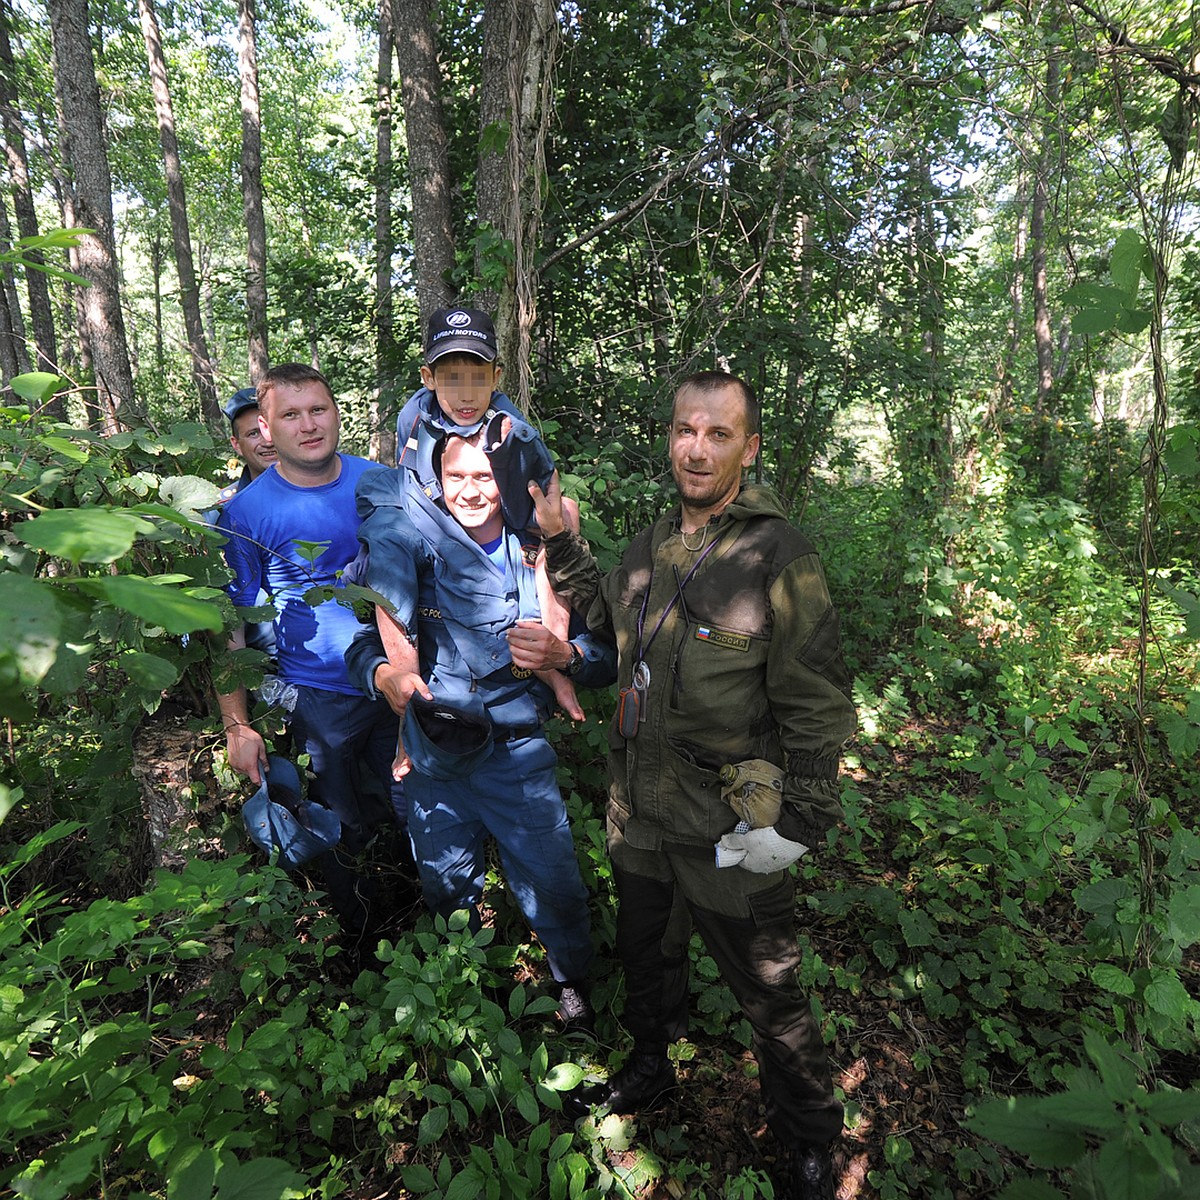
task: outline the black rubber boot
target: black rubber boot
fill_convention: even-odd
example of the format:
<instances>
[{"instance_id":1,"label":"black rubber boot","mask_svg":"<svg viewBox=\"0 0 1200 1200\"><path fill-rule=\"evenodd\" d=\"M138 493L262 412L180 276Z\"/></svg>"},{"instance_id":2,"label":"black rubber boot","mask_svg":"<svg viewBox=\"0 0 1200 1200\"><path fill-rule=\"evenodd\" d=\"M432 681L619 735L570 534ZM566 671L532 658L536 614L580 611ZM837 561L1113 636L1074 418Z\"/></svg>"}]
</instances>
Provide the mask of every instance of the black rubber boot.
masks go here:
<instances>
[{"instance_id":1,"label":"black rubber boot","mask_svg":"<svg viewBox=\"0 0 1200 1200\"><path fill-rule=\"evenodd\" d=\"M583 1085L564 1095L563 1102L564 1112L576 1119L586 1115L592 1108L604 1108L613 1113L630 1114L655 1108L670 1096L677 1086L675 1071L668 1060L665 1044L635 1044L627 1061L608 1081Z\"/></svg>"},{"instance_id":2,"label":"black rubber boot","mask_svg":"<svg viewBox=\"0 0 1200 1200\"><path fill-rule=\"evenodd\" d=\"M675 1071L668 1059L665 1045L635 1044L629 1058L605 1086L605 1091L598 1103L619 1114L629 1114L653 1108L666 1098L676 1088L677 1082Z\"/></svg>"},{"instance_id":3,"label":"black rubber boot","mask_svg":"<svg viewBox=\"0 0 1200 1200\"><path fill-rule=\"evenodd\" d=\"M783 1190L779 1194L781 1200L835 1200L835 1193L832 1161L827 1149L815 1147L804 1147L791 1150L787 1155Z\"/></svg>"}]
</instances>

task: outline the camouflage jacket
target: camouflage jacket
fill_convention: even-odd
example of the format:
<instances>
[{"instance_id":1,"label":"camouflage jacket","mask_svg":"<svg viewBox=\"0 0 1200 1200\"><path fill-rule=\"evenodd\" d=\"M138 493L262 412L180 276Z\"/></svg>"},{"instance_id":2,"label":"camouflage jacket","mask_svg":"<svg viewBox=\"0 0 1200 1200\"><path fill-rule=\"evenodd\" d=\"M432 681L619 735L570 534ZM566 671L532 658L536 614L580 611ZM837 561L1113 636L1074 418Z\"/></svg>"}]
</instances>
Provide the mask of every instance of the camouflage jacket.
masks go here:
<instances>
[{"instance_id":1,"label":"camouflage jacket","mask_svg":"<svg viewBox=\"0 0 1200 1200\"><path fill-rule=\"evenodd\" d=\"M768 488L747 484L723 512L709 522L702 547L689 551L680 535L678 509L635 537L615 569L603 578L584 541L568 531L547 541L547 562L555 588L599 631L612 631L618 646L618 687L629 688L639 655L651 671L643 721L632 739L621 737L615 721L610 733L610 820L630 845L652 850L666 844L711 855L713 843L736 825L736 814L721 798L717 774L723 764L761 757L784 768L784 809L775 829L783 836L814 847L840 816L837 780L840 749L856 728L850 680L841 652L839 625L816 550L805 536L787 522L778 499Z\"/></svg>"}]
</instances>

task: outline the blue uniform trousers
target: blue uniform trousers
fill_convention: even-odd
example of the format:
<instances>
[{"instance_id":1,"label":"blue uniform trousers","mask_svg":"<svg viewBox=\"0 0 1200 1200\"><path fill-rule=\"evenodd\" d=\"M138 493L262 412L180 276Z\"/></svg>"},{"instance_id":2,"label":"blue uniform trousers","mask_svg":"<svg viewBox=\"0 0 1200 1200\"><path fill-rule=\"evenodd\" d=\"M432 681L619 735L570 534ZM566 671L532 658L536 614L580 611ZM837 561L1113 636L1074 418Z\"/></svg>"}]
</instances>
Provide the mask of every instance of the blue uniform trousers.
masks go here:
<instances>
[{"instance_id":1,"label":"blue uniform trousers","mask_svg":"<svg viewBox=\"0 0 1200 1200\"><path fill-rule=\"evenodd\" d=\"M308 797L333 811L343 823L341 845L317 858L330 899L348 933L369 931L376 881L362 877L355 860L377 826L398 819L403 823L403 786L391 778L400 721L385 700L299 685L290 726L297 753L308 753L312 777ZM360 781L364 773L377 779L391 805L381 796L363 791Z\"/></svg>"},{"instance_id":2,"label":"blue uniform trousers","mask_svg":"<svg viewBox=\"0 0 1200 1200\"><path fill-rule=\"evenodd\" d=\"M505 879L529 924L545 948L553 977L559 982L584 980L593 956L586 891L581 878L568 819L555 776L556 753L543 736L535 736L507 742L498 741L491 756L472 774L459 780L435 780L414 771L405 778L409 831L427 905L435 913L446 916L462 908L471 909L482 899L486 872L485 843L489 833L497 840Z\"/></svg>"}]
</instances>

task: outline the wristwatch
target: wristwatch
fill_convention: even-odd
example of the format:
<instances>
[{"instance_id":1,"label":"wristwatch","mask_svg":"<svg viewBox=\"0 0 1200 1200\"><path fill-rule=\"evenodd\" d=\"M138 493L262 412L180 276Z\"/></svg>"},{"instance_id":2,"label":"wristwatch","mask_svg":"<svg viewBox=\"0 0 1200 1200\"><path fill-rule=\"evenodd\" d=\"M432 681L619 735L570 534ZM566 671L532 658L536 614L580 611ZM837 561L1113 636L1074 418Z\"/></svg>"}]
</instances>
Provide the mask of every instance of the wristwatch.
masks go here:
<instances>
[{"instance_id":1,"label":"wristwatch","mask_svg":"<svg viewBox=\"0 0 1200 1200\"><path fill-rule=\"evenodd\" d=\"M584 662L584 657L582 653L574 642L567 642L570 650L570 658L567 664L563 669L563 674L569 677L573 677Z\"/></svg>"}]
</instances>

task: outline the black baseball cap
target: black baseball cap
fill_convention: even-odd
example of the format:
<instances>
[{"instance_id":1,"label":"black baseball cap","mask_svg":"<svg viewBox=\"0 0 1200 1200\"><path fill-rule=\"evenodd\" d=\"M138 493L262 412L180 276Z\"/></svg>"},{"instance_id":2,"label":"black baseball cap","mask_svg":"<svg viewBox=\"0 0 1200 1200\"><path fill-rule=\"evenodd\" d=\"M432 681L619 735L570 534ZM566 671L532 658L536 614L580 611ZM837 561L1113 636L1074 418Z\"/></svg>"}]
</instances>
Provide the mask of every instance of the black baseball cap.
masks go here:
<instances>
[{"instance_id":1,"label":"black baseball cap","mask_svg":"<svg viewBox=\"0 0 1200 1200\"><path fill-rule=\"evenodd\" d=\"M429 319L425 349L426 362L430 363L447 354L457 352L471 354L490 363L496 360L498 353L493 321L485 312L469 308L440 308Z\"/></svg>"}]
</instances>

